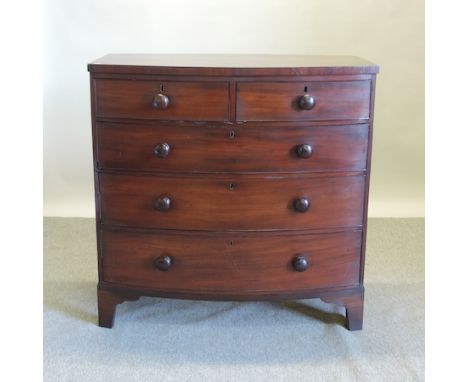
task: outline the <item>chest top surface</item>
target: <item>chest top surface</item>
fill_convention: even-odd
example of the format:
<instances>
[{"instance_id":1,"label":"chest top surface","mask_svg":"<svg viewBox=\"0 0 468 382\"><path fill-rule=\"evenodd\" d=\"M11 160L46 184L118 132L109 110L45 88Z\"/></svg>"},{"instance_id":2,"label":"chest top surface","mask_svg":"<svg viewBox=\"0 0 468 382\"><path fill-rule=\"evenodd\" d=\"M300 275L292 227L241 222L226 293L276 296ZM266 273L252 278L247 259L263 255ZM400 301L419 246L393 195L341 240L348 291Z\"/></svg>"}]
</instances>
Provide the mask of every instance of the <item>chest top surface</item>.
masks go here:
<instances>
[{"instance_id":1,"label":"chest top surface","mask_svg":"<svg viewBox=\"0 0 468 382\"><path fill-rule=\"evenodd\" d=\"M92 62L88 66L89 72L104 73L164 74L211 75L238 76L247 75L337 75L370 74L378 73L379 69L378 65L358 57L350 56L295 55L257 55L243 54L239 55L191 54L109 54Z\"/></svg>"}]
</instances>

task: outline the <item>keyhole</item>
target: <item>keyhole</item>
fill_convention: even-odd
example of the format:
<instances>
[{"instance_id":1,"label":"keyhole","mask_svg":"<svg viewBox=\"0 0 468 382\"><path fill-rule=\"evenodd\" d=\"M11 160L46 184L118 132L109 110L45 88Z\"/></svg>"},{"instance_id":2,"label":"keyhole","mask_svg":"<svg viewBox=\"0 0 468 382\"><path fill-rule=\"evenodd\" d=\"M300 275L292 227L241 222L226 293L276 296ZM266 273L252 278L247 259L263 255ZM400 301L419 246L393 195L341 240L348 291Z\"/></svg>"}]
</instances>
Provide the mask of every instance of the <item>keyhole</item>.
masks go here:
<instances>
[{"instance_id":1,"label":"keyhole","mask_svg":"<svg viewBox=\"0 0 468 382\"><path fill-rule=\"evenodd\" d=\"M234 183L230 183L229 185L229 189L230 191L234 190L235 186L235 184Z\"/></svg>"},{"instance_id":2,"label":"keyhole","mask_svg":"<svg viewBox=\"0 0 468 382\"><path fill-rule=\"evenodd\" d=\"M160 92L163 92L164 90L164 86L162 83L160 86Z\"/></svg>"},{"instance_id":3,"label":"keyhole","mask_svg":"<svg viewBox=\"0 0 468 382\"><path fill-rule=\"evenodd\" d=\"M304 92L307 93L308 91L308 86L305 86L304 88Z\"/></svg>"},{"instance_id":4,"label":"keyhole","mask_svg":"<svg viewBox=\"0 0 468 382\"><path fill-rule=\"evenodd\" d=\"M230 240L229 243L230 246L233 246L234 245L234 241Z\"/></svg>"},{"instance_id":5,"label":"keyhole","mask_svg":"<svg viewBox=\"0 0 468 382\"><path fill-rule=\"evenodd\" d=\"M231 130L229 133L229 139L234 139L235 137L235 131Z\"/></svg>"}]
</instances>

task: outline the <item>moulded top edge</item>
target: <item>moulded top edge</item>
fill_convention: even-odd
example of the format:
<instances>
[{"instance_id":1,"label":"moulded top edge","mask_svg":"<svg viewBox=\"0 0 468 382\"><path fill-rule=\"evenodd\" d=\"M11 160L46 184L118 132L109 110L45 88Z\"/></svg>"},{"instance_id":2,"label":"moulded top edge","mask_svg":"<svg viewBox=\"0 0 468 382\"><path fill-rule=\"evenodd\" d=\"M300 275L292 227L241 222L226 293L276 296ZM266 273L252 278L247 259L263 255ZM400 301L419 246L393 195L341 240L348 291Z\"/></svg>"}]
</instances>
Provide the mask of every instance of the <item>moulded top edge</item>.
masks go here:
<instances>
[{"instance_id":1,"label":"moulded top edge","mask_svg":"<svg viewBox=\"0 0 468 382\"><path fill-rule=\"evenodd\" d=\"M287 55L218 55L204 54L200 55L170 54L110 54L91 62L88 66L89 72L114 73L169 74L216 75L315 75L358 74L374 74L379 72L379 66L362 58L350 56Z\"/></svg>"}]
</instances>

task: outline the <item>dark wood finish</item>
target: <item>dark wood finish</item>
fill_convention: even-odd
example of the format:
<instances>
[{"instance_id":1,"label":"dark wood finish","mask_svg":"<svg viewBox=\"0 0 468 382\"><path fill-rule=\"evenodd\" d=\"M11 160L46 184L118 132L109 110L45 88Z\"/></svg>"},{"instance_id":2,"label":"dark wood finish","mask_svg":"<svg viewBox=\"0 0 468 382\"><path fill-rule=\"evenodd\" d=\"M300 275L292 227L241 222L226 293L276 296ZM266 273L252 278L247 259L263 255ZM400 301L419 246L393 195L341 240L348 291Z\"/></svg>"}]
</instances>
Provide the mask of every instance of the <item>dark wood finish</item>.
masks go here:
<instances>
[{"instance_id":1,"label":"dark wood finish","mask_svg":"<svg viewBox=\"0 0 468 382\"><path fill-rule=\"evenodd\" d=\"M157 269L161 271L166 271L170 269L173 263L173 259L171 256L167 255L163 255L159 256L155 259L154 264ZM133 261L133 258L132 260L129 261Z\"/></svg>"},{"instance_id":2,"label":"dark wood finish","mask_svg":"<svg viewBox=\"0 0 468 382\"><path fill-rule=\"evenodd\" d=\"M140 299L140 294L129 291L126 291L117 293L109 289L103 289L98 286L98 301L99 323L99 327L112 328L113 326L116 307L117 305L126 301L134 301Z\"/></svg>"},{"instance_id":3,"label":"dark wood finish","mask_svg":"<svg viewBox=\"0 0 468 382\"><path fill-rule=\"evenodd\" d=\"M309 199L305 197L302 197L297 199L293 201L294 208L297 212L304 213L308 211L310 207L310 203Z\"/></svg>"},{"instance_id":4,"label":"dark wood finish","mask_svg":"<svg viewBox=\"0 0 468 382\"><path fill-rule=\"evenodd\" d=\"M289 289L281 291L261 290L247 290L241 294L234 290L227 290L217 294L217 291L199 291L192 289L179 290L169 289L157 289L150 287L145 287L127 286L123 284L112 283L104 281L100 281L98 285L100 289L108 290L116 294L131 292L143 296L186 299L193 300L218 301L246 301L269 300L300 299L318 298L334 296L340 296L340 297L362 293L363 289L363 285L340 287L315 288L301 289L299 290ZM329 302L337 304L336 302Z\"/></svg>"},{"instance_id":5,"label":"dark wood finish","mask_svg":"<svg viewBox=\"0 0 468 382\"><path fill-rule=\"evenodd\" d=\"M297 256L293 259L292 264L294 269L299 272L303 272L307 270L309 266L309 262L306 256Z\"/></svg>"},{"instance_id":6,"label":"dark wood finish","mask_svg":"<svg viewBox=\"0 0 468 382\"><path fill-rule=\"evenodd\" d=\"M244 301L267 300L302 299L319 298L328 303L344 306L346 310L346 325L349 330L360 330L362 327L362 320L363 306L359 310L359 303L363 303L364 288L360 285L355 287L333 288L317 288L298 290L294 290L288 289L280 292L255 290L240 294L235 291L230 291L222 294L209 292L199 292L193 289L185 290L157 290L151 288L128 286L121 284L116 284L100 281L98 285L98 291L105 291L109 292L114 306L113 310L107 312L101 311L99 320L100 326L109 328L113 326L113 323L116 305L123 302L136 300L141 296L147 296L169 298L209 300L220 301ZM350 307L349 314L346 306Z\"/></svg>"},{"instance_id":7,"label":"dark wood finish","mask_svg":"<svg viewBox=\"0 0 468 382\"><path fill-rule=\"evenodd\" d=\"M98 155L98 144L96 124L95 107L95 86L94 88L95 82L91 76L90 81L90 88L91 110L92 139L93 158L94 182L95 211L96 220L95 225L96 233L97 255L97 259L98 273L99 283L102 279L102 259L100 230L100 201L99 184L98 165L97 161Z\"/></svg>"},{"instance_id":8,"label":"dark wood finish","mask_svg":"<svg viewBox=\"0 0 468 382\"><path fill-rule=\"evenodd\" d=\"M154 96L153 100L152 105L155 109L159 109L164 110L168 108L170 103L170 100L168 96L164 94L158 93L158 94ZM162 88L164 85L159 86Z\"/></svg>"},{"instance_id":9,"label":"dark wood finish","mask_svg":"<svg viewBox=\"0 0 468 382\"><path fill-rule=\"evenodd\" d=\"M170 197L166 196L160 196L156 201L154 205L154 208L159 211L164 212L162 211L167 211L170 209L172 201Z\"/></svg>"},{"instance_id":10,"label":"dark wood finish","mask_svg":"<svg viewBox=\"0 0 468 382\"><path fill-rule=\"evenodd\" d=\"M364 181L364 176L311 177L303 176L288 177L226 176L200 177L196 176L146 176L111 174L101 173L100 178L101 206L101 223L108 225L113 225L148 228L186 229L212 230L303 229L361 226L362 221ZM155 210L154 205L162 196L170 198L170 207L163 212ZM301 198L308 199L310 206L306 212L297 212L296 200Z\"/></svg>"},{"instance_id":11,"label":"dark wood finish","mask_svg":"<svg viewBox=\"0 0 468 382\"><path fill-rule=\"evenodd\" d=\"M301 144L297 146L295 150L298 157L304 159L310 158L313 152L313 148L312 145L308 144Z\"/></svg>"},{"instance_id":12,"label":"dark wood finish","mask_svg":"<svg viewBox=\"0 0 468 382\"><path fill-rule=\"evenodd\" d=\"M97 117L137 118L160 120L198 120L221 121L229 119L228 108L228 82L208 82L158 81L135 81L98 79L96 83L97 96L96 101L97 106L96 113ZM164 102L160 100L161 107L155 107L155 96L158 100L158 94L163 88L165 97L167 97L167 107L163 107Z\"/></svg>"},{"instance_id":13,"label":"dark wood finish","mask_svg":"<svg viewBox=\"0 0 468 382\"><path fill-rule=\"evenodd\" d=\"M336 126L319 126L311 125L301 126L282 124L238 124L206 126L198 126L166 124L149 124L97 123L98 145L98 166L103 169L127 169L166 172L294 172L321 171L361 171L366 170L368 125L363 124ZM170 153L163 159L154 153L155 146L165 143L170 146ZM297 152L298 145L310 145L312 150L309 158L303 160Z\"/></svg>"},{"instance_id":14,"label":"dark wood finish","mask_svg":"<svg viewBox=\"0 0 468 382\"><path fill-rule=\"evenodd\" d=\"M87 66L91 73L91 95L99 278L98 291L99 326L112 327L116 304L143 296L217 300L244 300L302 298L317 298L346 307L346 326L351 330L361 329L363 316L363 284L375 84L376 65L355 57L218 55L109 55Z\"/></svg>"},{"instance_id":15,"label":"dark wood finish","mask_svg":"<svg viewBox=\"0 0 468 382\"><path fill-rule=\"evenodd\" d=\"M309 95L310 94L305 94L299 98L298 105L300 109L305 110L311 110L315 105L315 99L314 97Z\"/></svg>"},{"instance_id":16,"label":"dark wood finish","mask_svg":"<svg viewBox=\"0 0 468 382\"><path fill-rule=\"evenodd\" d=\"M306 82L237 82L237 119L243 121L280 121L344 119L369 119L369 101L371 86L370 81L310 81ZM314 105L310 110L302 109L299 105L306 90L314 99Z\"/></svg>"},{"instance_id":17,"label":"dark wood finish","mask_svg":"<svg viewBox=\"0 0 468 382\"><path fill-rule=\"evenodd\" d=\"M367 169L366 180L364 199L363 224L363 233L361 255L360 262L361 266L360 277L360 283L363 284L364 278L364 266L365 262L367 229L368 211L368 206L370 183L371 163L372 153L373 131L373 118L371 118L370 123L368 135ZM375 74L372 79L370 106L371 117L374 115L375 93L376 83L376 79Z\"/></svg>"},{"instance_id":18,"label":"dark wood finish","mask_svg":"<svg viewBox=\"0 0 468 382\"><path fill-rule=\"evenodd\" d=\"M358 285L359 273L359 256L361 235L361 231L350 231L332 234L280 235L261 233L247 235L240 233L229 233L186 235L182 232L175 233L157 234L133 232L122 232L104 229L102 233L104 257L104 281L132 286L150 287L156 289L184 290L188 289L218 293L235 290L240 294L247 290L262 290L279 291L287 289L297 289L335 287ZM309 263L308 269L298 272L293 266L292 262L299 254ZM155 268L154 262L161 257L170 256L173 260L163 272Z\"/></svg>"},{"instance_id":19,"label":"dark wood finish","mask_svg":"<svg viewBox=\"0 0 468 382\"><path fill-rule=\"evenodd\" d=\"M346 310L346 325L349 330L353 331L362 329L363 325L364 294L364 290L362 289L353 294L343 295L325 295L320 298L325 302L332 303L339 305L344 306Z\"/></svg>"},{"instance_id":20,"label":"dark wood finish","mask_svg":"<svg viewBox=\"0 0 468 382\"><path fill-rule=\"evenodd\" d=\"M157 157L161 158L165 158L169 155L171 148L169 144L165 142L163 142L158 144L154 147L153 152Z\"/></svg>"},{"instance_id":21,"label":"dark wood finish","mask_svg":"<svg viewBox=\"0 0 468 382\"><path fill-rule=\"evenodd\" d=\"M341 56L295 55L202 55L162 54L109 54L89 64L88 69L92 73L143 74L170 75L186 76L190 75L199 76L320 76L372 74L379 72L379 66L358 57Z\"/></svg>"}]
</instances>

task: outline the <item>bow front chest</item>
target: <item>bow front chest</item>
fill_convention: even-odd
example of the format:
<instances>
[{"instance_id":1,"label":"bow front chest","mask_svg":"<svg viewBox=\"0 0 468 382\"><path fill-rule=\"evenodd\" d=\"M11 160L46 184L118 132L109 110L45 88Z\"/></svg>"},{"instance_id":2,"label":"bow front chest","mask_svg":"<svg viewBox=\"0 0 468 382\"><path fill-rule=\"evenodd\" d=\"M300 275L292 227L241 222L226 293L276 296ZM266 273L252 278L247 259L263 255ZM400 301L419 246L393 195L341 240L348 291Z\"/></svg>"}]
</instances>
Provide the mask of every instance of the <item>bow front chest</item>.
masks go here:
<instances>
[{"instance_id":1,"label":"bow front chest","mask_svg":"<svg viewBox=\"0 0 468 382\"><path fill-rule=\"evenodd\" d=\"M108 55L90 64L92 122L99 278L98 289L99 326L112 327L116 304L143 296L216 300L239 300L317 298L346 307L347 327L351 330L361 329L363 316L363 282L375 80L378 66L356 57L220 55Z\"/></svg>"}]
</instances>

